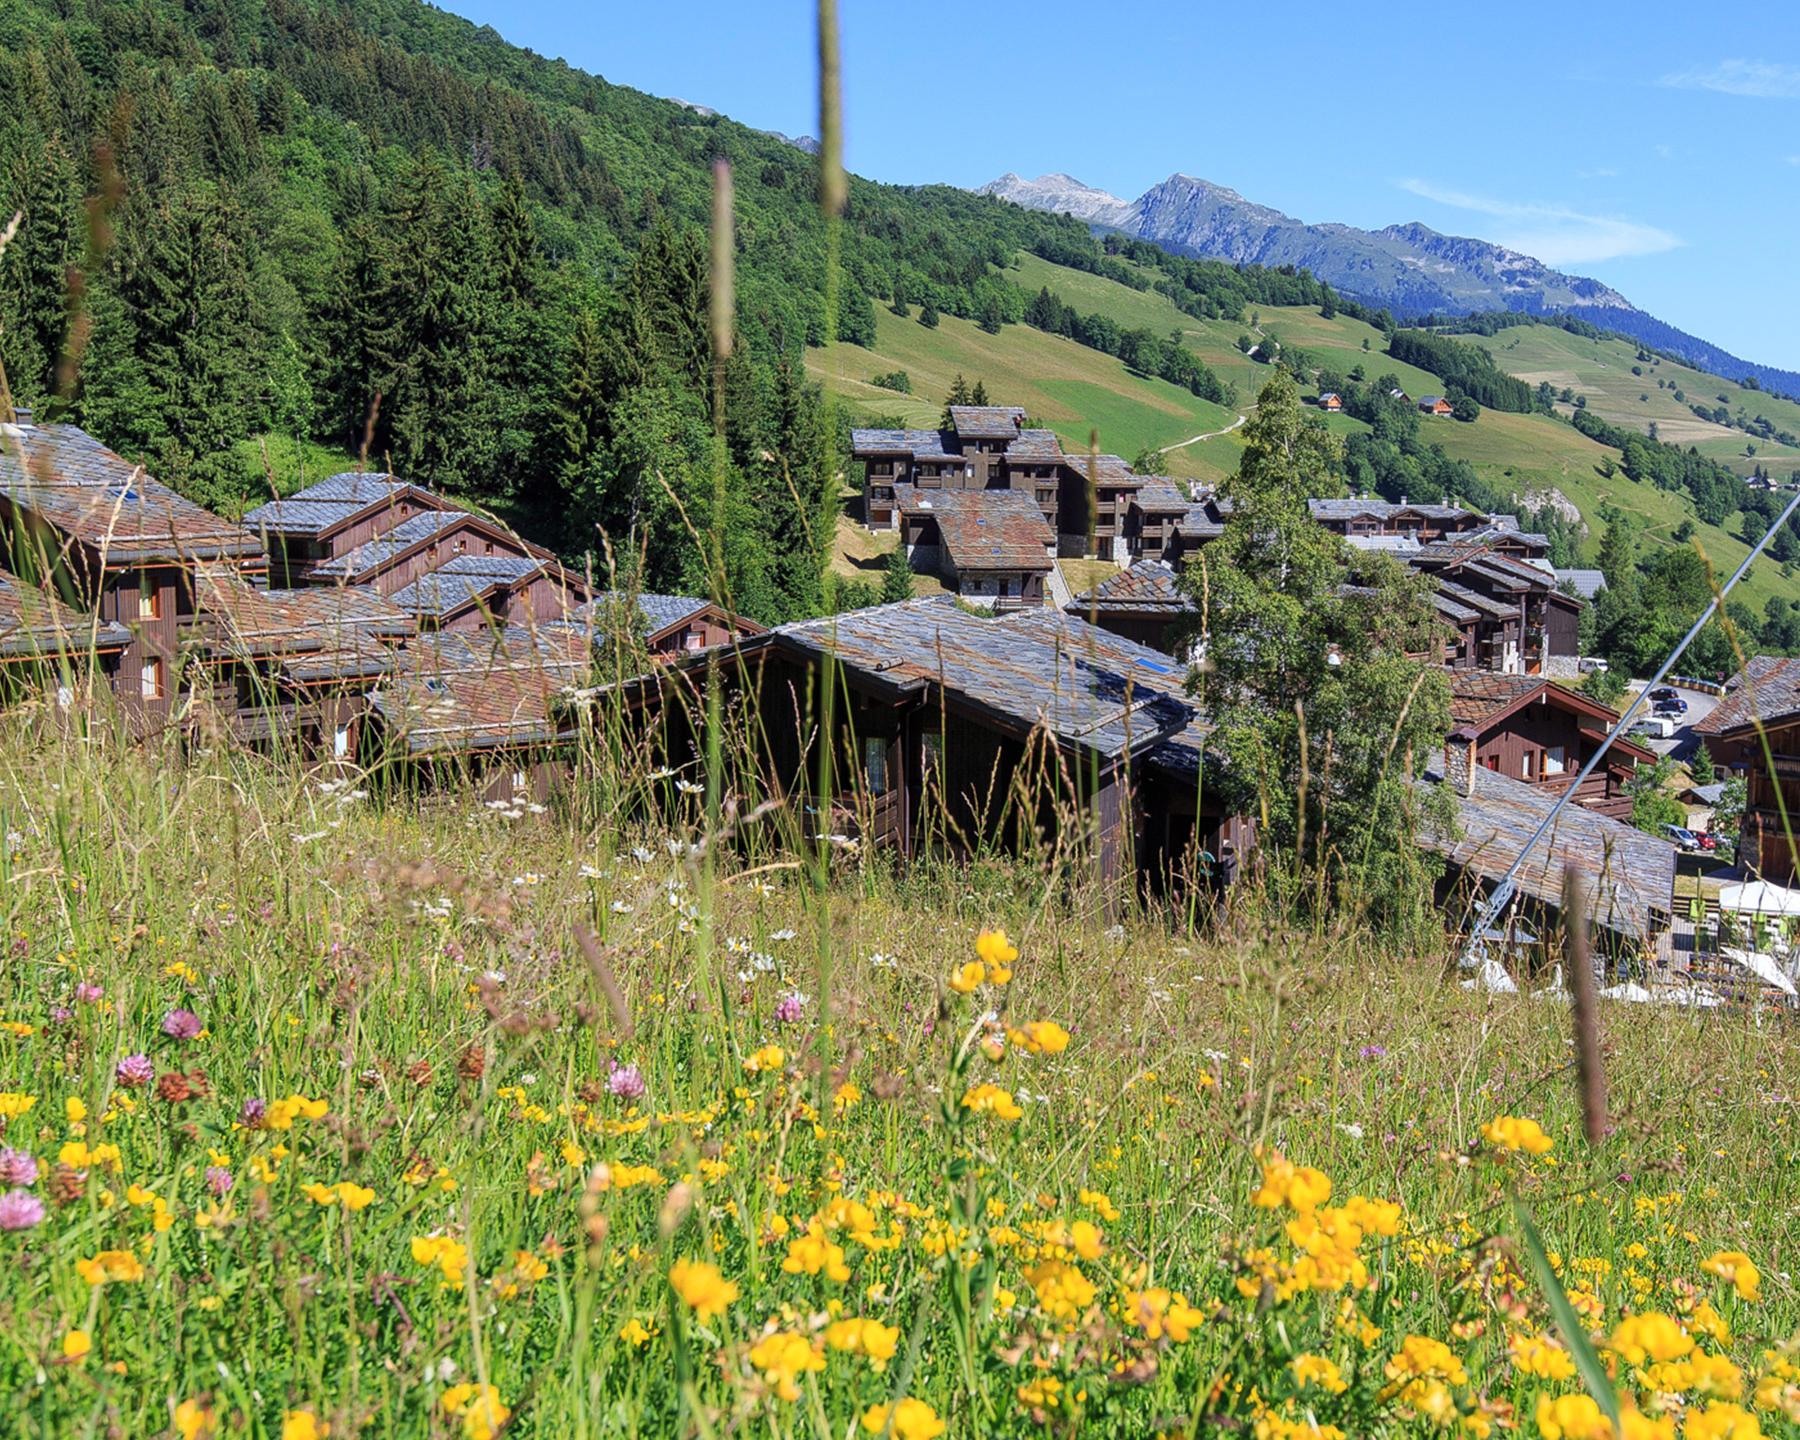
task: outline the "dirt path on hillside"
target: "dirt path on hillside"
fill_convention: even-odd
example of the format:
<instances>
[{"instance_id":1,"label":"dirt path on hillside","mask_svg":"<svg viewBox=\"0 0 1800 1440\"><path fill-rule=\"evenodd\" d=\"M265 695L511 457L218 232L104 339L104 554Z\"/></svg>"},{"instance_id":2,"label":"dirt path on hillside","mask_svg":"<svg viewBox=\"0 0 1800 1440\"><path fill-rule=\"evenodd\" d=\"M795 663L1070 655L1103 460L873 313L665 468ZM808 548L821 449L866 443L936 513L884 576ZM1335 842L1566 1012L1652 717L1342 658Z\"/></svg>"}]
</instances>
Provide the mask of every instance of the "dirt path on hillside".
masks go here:
<instances>
[{"instance_id":1,"label":"dirt path on hillside","mask_svg":"<svg viewBox=\"0 0 1800 1440\"><path fill-rule=\"evenodd\" d=\"M1222 429L1197 435L1163 448L1165 451L1181 448L1230 433L1245 423L1248 415L1240 412L1232 423Z\"/></svg>"}]
</instances>

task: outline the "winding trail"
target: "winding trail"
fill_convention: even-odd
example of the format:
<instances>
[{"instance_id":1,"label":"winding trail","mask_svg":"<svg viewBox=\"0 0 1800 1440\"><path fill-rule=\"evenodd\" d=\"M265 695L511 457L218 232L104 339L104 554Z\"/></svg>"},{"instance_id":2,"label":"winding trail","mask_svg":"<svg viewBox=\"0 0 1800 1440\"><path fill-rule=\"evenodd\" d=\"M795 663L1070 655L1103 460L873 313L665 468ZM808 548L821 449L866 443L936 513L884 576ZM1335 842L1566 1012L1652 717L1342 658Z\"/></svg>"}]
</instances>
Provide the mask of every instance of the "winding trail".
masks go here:
<instances>
[{"instance_id":1,"label":"winding trail","mask_svg":"<svg viewBox=\"0 0 1800 1440\"><path fill-rule=\"evenodd\" d=\"M1183 448L1196 443L1225 435L1232 432L1246 422L1247 414L1239 413L1233 423L1222 429L1197 435L1163 448L1169 450Z\"/></svg>"}]
</instances>

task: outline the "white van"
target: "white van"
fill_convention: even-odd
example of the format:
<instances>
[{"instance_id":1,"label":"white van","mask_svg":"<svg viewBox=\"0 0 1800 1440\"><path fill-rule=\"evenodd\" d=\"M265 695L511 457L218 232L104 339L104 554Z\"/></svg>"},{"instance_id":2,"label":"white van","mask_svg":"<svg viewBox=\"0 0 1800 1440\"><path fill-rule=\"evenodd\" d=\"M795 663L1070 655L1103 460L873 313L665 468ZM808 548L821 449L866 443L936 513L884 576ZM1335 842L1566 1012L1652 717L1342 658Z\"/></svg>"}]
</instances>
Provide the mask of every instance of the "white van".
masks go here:
<instances>
[{"instance_id":1,"label":"white van","mask_svg":"<svg viewBox=\"0 0 1800 1440\"><path fill-rule=\"evenodd\" d=\"M1609 671L1609 665L1606 659L1599 657L1583 657L1578 660L1578 672L1582 674L1603 673Z\"/></svg>"}]
</instances>

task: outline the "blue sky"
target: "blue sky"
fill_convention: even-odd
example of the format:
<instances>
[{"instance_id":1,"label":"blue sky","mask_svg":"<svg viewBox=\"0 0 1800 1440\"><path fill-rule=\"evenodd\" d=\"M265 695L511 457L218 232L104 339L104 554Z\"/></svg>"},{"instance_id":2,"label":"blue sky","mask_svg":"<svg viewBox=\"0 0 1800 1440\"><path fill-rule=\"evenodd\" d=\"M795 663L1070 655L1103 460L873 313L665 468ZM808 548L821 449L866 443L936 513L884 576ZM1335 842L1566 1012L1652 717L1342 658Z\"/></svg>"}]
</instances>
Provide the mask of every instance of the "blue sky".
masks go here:
<instances>
[{"instance_id":1,"label":"blue sky","mask_svg":"<svg viewBox=\"0 0 1800 1440\"><path fill-rule=\"evenodd\" d=\"M884 181L977 184L1010 169L1028 176L1059 170L1128 198L1176 171L1200 176L1303 219L1374 227L1415 219L1443 231L1508 243L1561 268L1601 279L1659 317L1759 362L1800 369L1800 293L1789 258L1800 241L1800 6L1758 0L1727 7L1643 3L1515 3L1473 17L1468 6L1396 3L1380 6L976 0L913 0L903 5L844 0L847 160L855 172ZM791 0L682 0L597 6L564 0L451 0L451 8L521 44L642 90L710 105L746 123L796 134L816 131L813 6Z\"/></svg>"}]
</instances>

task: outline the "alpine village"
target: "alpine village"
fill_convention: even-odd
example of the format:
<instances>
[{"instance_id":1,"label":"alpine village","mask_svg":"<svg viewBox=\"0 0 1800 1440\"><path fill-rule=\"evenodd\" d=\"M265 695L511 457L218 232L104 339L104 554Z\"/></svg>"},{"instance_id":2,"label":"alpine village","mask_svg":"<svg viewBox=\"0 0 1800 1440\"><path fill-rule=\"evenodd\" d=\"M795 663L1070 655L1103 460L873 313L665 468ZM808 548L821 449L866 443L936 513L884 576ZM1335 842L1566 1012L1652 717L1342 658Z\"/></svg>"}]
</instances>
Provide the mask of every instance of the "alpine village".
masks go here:
<instances>
[{"instance_id":1,"label":"alpine village","mask_svg":"<svg viewBox=\"0 0 1800 1440\"><path fill-rule=\"evenodd\" d=\"M1222 258L1066 175L964 188L877 183L843 171L836 6L817 12L820 139L795 140L549 60L417 0L20 0L0 20L0 900L8 949L0 995L0 1362L18 1435L271 1436L948 1435L1733 1437L1800 1434L1795 1018L1800 992L1800 375L1747 364L1627 305L1461 300L1307 264ZM1184 196L1243 198L1177 175Z\"/></svg>"}]
</instances>

